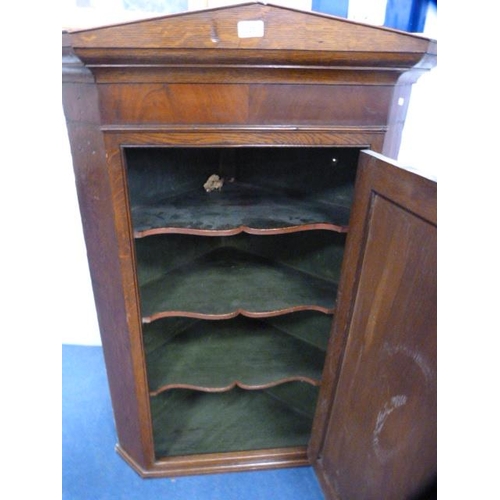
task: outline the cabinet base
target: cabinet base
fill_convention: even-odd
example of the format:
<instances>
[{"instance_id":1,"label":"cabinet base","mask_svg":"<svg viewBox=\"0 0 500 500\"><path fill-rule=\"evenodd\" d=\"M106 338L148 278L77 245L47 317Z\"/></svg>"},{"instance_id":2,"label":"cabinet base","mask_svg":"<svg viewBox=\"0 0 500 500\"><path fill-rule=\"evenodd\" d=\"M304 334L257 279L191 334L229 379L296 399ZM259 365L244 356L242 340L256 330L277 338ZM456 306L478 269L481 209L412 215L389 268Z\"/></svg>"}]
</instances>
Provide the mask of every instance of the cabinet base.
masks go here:
<instances>
[{"instance_id":1,"label":"cabinet base","mask_svg":"<svg viewBox=\"0 0 500 500\"><path fill-rule=\"evenodd\" d=\"M286 448L226 453L222 454L209 454L173 457L156 460L150 467L146 468L139 464L118 444L116 448L117 453L143 478L153 478L234 472L304 466L310 465L305 447Z\"/></svg>"}]
</instances>

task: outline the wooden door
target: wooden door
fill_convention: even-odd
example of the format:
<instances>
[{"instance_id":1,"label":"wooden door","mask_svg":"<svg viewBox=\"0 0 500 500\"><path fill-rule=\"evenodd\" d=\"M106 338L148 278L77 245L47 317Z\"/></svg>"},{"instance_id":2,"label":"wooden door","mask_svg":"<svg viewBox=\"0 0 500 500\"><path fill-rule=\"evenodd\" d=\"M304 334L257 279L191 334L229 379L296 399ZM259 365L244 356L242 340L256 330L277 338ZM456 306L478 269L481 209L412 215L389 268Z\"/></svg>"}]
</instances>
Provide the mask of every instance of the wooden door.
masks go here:
<instances>
[{"instance_id":1,"label":"wooden door","mask_svg":"<svg viewBox=\"0 0 500 500\"><path fill-rule=\"evenodd\" d=\"M431 498L428 492L436 487L436 244L437 234L436 205L437 183L389 163L376 153L362 152L361 156L353 210L339 294L338 311L334 335L345 340L345 348L338 376L323 393L322 398L331 404L313 460L327 498L349 500L364 499L377 500Z\"/></svg>"}]
</instances>

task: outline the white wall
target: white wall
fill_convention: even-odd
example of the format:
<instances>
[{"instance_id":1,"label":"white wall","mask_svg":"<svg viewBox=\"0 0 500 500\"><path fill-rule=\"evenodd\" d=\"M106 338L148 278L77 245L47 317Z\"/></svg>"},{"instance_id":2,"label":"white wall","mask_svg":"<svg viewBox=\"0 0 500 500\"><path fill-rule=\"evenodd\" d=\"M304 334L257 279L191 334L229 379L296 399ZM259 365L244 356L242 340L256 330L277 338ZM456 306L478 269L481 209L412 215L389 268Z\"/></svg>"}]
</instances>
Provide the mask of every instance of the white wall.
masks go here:
<instances>
[{"instance_id":1,"label":"white wall","mask_svg":"<svg viewBox=\"0 0 500 500\"><path fill-rule=\"evenodd\" d=\"M56 293L61 296L58 299L58 322L53 325L58 331L63 344L100 345L100 338L93 296L81 221L78 204L68 136L61 105L62 157L64 161L58 173L57 180L57 189L54 194L57 198L57 203L61 207L59 225L65 228L63 232L54 234L52 245L63 250L54 254L54 261L50 264L59 277L59 284Z\"/></svg>"},{"instance_id":2,"label":"white wall","mask_svg":"<svg viewBox=\"0 0 500 500\"><path fill-rule=\"evenodd\" d=\"M408 165L437 178L438 172L438 163L437 159L438 139L442 137L443 124L439 122L436 110L439 109L438 96L438 66L429 72L422 75L412 89L407 116L403 132L398 161L403 164ZM437 14L435 8L430 7L428 12L423 35L438 40Z\"/></svg>"},{"instance_id":3,"label":"white wall","mask_svg":"<svg viewBox=\"0 0 500 500\"><path fill-rule=\"evenodd\" d=\"M99 333L78 209L67 132L61 107L59 111L61 117L62 149L62 163L58 167L58 185L52 196L61 208L61 221L67 229L63 233L53 236L52 244L63 249L52 262L47 263L57 270L61 282L62 290L57 313L60 319L54 327L64 344L100 345ZM432 149L437 146L438 123L429 117L437 107L437 69L422 77L414 87L409 107L408 116L404 131L399 159L403 163L437 176L437 166L433 161ZM363 2L355 0L348 16L375 24L380 20L380 2L386 0L363 0L371 5L363 12ZM114 14L107 8L101 17L95 10L84 15L77 16L79 26L107 24L123 17L123 13ZM204 3L211 7L219 4L232 2L225 0L190 0L192 5ZM433 14L426 35L437 39L437 28ZM65 25L75 25L71 18L76 12L68 8ZM282 0L278 2L298 9L298 1ZM303 4L311 5L311 0L305 0Z\"/></svg>"},{"instance_id":4,"label":"white wall","mask_svg":"<svg viewBox=\"0 0 500 500\"><path fill-rule=\"evenodd\" d=\"M189 0L189 9L191 10L207 8L215 8L241 3L245 3L240 0ZM312 0L273 0L271 3L275 5L279 5L286 6L296 9L307 10L311 10Z\"/></svg>"}]
</instances>

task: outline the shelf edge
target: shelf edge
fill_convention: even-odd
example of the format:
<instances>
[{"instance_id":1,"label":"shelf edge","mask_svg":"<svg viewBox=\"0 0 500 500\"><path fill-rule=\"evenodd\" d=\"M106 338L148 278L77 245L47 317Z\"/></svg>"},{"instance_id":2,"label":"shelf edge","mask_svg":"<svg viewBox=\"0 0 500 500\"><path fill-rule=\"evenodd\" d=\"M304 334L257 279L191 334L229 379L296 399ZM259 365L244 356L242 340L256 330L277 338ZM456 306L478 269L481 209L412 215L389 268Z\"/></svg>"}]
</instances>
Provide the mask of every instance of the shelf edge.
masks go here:
<instances>
[{"instance_id":1,"label":"shelf edge","mask_svg":"<svg viewBox=\"0 0 500 500\"><path fill-rule=\"evenodd\" d=\"M214 388L212 387L199 386L192 384L166 384L153 391L150 391L150 396L157 396L162 393L174 389L185 389L211 393L221 393L230 391L237 387L244 390L262 390L267 389L291 382L304 382L317 387L321 384L320 380L315 379L303 376L292 376L268 383L257 385L248 385L236 380L227 386Z\"/></svg>"},{"instance_id":2,"label":"shelf edge","mask_svg":"<svg viewBox=\"0 0 500 500\"><path fill-rule=\"evenodd\" d=\"M339 225L331 223L311 223L306 225L284 227L280 228L263 229L255 228L243 225L229 229L201 229L174 227L165 227L148 229L140 231L134 231L134 238L138 239L150 236L165 234L180 234L202 236L213 237L232 236L244 233L252 235L268 236L293 233L298 232L316 230L325 230L340 233L348 233L348 226Z\"/></svg>"},{"instance_id":3,"label":"shelf edge","mask_svg":"<svg viewBox=\"0 0 500 500\"><path fill-rule=\"evenodd\" d=\"M171 310L158 312L147 316L143 316L142 321L143 324L148 324L160 319L170 317L187 317L196 319L211 320L225 320L234 318L240 315L250 318L265 318L284 315L302 311L315 311L330 315L335 314L335 307L329 308L312 305L305 305L301 306L296 306L274 311L262 311L254 312L240 309L227 313L215 314L192 312L194 311L181 311Z\"/></svg>"}]
</instances>

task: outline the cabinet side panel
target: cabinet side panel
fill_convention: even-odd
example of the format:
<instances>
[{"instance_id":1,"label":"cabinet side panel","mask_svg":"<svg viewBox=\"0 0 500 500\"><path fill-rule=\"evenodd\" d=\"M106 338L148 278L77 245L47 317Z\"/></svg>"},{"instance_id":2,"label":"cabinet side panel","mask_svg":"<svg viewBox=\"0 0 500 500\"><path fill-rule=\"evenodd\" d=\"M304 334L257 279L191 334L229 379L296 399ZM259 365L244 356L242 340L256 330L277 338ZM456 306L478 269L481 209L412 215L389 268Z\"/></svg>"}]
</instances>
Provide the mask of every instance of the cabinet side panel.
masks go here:
<instances>
[{"instance_id":1,"label":"cabinet side panel","mask_svg":"<svg viewBox=\"0 0 500 500\"><path fill-rule=\"evenodd\" d=\"M134 360L125 304L119 248L115 225L113 205L106 163L106 154L99 126L97 93L93 85L65 83L63 87L63 100L71 146L77 191L98 318L118 438L121 446L139 462L145 466L150 462L147 446L147 436L140 424L141 405L138 401L138 387L133 368Z\"/></svg>"},{"instance_id":2,"label":"cabinet side panel","mask_svg":"<svg viewBox=\"0 0 500 500\"><path fill-rule=\"evenodd\" d=\"M422 74L423 70L418 67L401 75L393 89L393 93L392 100L390 104L388 119L388 127L384 142L382 153L389 158L397 159L398 155L412 90L414 84Z\"/></svg>"},{"instance_id":3,"label":"cabinet side panel","mask_svg":"<svg viewBox=\"0 0 500 500\"><path fill-rule=\"evenodd\" d=\"M412 87L410 83L405 84L404 82L395 86L393 92L388 121L388 129L385 138L382 152L385 156L396 159L398 156L403 130L408 108Z\"/></svg>"}]
</instances>

